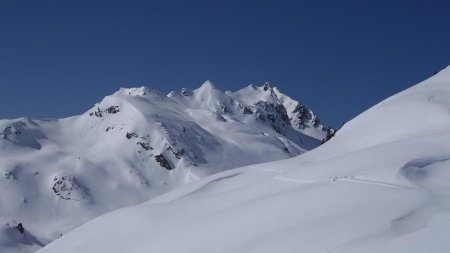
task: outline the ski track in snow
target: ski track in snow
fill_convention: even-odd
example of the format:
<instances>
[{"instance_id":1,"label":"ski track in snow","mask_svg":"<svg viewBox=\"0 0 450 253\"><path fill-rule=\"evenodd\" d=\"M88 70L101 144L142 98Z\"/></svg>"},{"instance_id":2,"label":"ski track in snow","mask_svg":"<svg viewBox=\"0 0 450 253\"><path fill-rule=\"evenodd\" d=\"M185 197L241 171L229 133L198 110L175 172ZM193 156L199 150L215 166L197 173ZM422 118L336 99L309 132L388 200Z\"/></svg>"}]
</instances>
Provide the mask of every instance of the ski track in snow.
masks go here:
<instances>
[{"instance_id":1,"label":"ski track in snow","mask_svg":"<svg viewBox=\"0 0 450 253\"><path fill-rule=\"evenodd\" d=\"M437 188L435 184L431 184L428 182L434 178L436 170L442 169L442 164L446 169L450 168L450 157L440 157L436 158L426 158L413 160L402 167L399 171L400 176L406 179L418 187L416 188L403 186L365 180L357 180L351 179L347 181L362 182L366 182L389 186L411 189L421 189L429 194L429 200L425 203L419 206L402 216L392 220L389 228L380 232L367 235L360 238L349 241L329 251L332 252L360 252L381 244L385 242L410 233L417 231L426 227L430 219L435 215L441 212L450 210L447 200L450 195L450 183L445 184L441 187ZM441 163L441 166L433 167L435 165ZM450 179L448 175L444 180Z\"/></svg>"},{"instance_id":2,"label":"ski track in snow","mask_svg":"<svg viewBox=\"0 0 450 253\"><path fill-rule=\"evenodd\" d=\"M384 182L380 181L365 179L360 178L351 176L349 177L335 178L334 177L332 181L337 182L359 183L365 184L369 184L383 186L391 187L395 188L406 189L415 189L415 188L399 184L389 183Z\"/></svg>"},{"instance_id":3,"label":"ski track in snow","mask_svg":"<svg viewBox=\"0 0 450 253\"><path fill-rule=\"evenodd\" d=\"M291 178L280 176L275 176L275 179L282 181L297 183L306 183L308 184L321 182L340 183L359 183L364 184L377 185L386 187L390 187L404 189L415 189L417 188L407 186L405 185L390 183L388 183L380 181L365 179L359 178L356 176L351 176L337 177L318 180L310 179L299 179Z\"/></svg>"}]
</instances>

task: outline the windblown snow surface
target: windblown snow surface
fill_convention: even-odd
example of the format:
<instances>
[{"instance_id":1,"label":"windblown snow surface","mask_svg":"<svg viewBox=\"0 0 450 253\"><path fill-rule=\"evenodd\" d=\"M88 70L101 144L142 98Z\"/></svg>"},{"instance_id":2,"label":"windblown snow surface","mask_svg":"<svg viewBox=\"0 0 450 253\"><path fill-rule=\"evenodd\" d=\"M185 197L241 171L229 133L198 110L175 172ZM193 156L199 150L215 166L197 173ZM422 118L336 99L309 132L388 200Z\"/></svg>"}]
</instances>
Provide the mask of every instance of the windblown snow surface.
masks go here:
<instances>
[{"instance_id":1,"label":"windblown snow surface","mask_svg":"<svg viewBox=\"0 0 450 253\"><path fill-rule=\"evenodd\" d=\"M38 253L112 252L204 253L221 252L239 253L258 252L276 253L286 252L450 252L450 67L435 76L376 105L346 124L333 139L314 150L295 158L239 168L213 175L160 196L141 205L117 210L97 218L42 249Z\"/></svg>"},{"instance_id":2,"label":"windblown snow surface","mask_svg":"<svg viewBox=\"0 0 450 253\"><path fill-rule=\"evenodd\" d=\"M317 146L329 130L321 124L313 112L268 84L259 87L249 86L237 92L222 92L208 81L196 90L185 89L165 95L145 87L122 89L104 99L82 115L61 119L38 119L22 118L14 120L0 120L0 253L32 252L65 234L95 217L118 208L141 203L184 184L221 171L246 165L294 157ZM26 234L21 235L16 227L20 222L24 225Z\"/></svg>"}]
</instances>

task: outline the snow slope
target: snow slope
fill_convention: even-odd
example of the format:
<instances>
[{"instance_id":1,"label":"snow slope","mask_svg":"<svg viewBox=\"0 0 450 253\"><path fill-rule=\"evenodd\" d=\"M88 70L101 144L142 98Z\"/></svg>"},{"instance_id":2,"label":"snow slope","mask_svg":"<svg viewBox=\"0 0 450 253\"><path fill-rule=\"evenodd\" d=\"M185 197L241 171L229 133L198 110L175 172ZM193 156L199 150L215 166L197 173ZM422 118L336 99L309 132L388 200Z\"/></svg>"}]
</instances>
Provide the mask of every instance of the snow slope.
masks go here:
<instances>
[{"instance_id":1,"label":"snow slope","mask_svg":"<svg viewBox=\"0 0 450 253\"><path fill-rule=\"evenodd\" d=\"M81 252L156 252L160 253L269 252L450 252L450 147L450 66L435 76L376 105L346 124L333 139L316 149L301 156L290 159L239 168L216 174L157 197L143 204L118 210L99 217L66 235L42 249L38 253Z\"/></svg>"},{"instance_id":2,"label":"snow slope","mask_svg":"<svg viewBox=\"0 0 450 253\"><path fill-rule=\"evenodd\" d=\"M185 89L165 95L145 87L122 89L104 99L82 115L61 119L38 119L22 118L14 120L0 120L0 252L31 252L95 217L117 208L140 203L183 184L214 173L245 165L293 157L319 145L327 129L315 120L315 115L306 108L302 117L290 107L286 108L283 103L288 97L280 93L273 97L272 90L264 90L264 85L247 94L253 99L250 103L241 93L221 92L208 81L193 91ZM21 236L15 227L19 222L23 223L27 233ZM305 107L295 101L289 101L299 107ZM268 101L267 94L273 99Z\"/></svg>"}]
</instances>

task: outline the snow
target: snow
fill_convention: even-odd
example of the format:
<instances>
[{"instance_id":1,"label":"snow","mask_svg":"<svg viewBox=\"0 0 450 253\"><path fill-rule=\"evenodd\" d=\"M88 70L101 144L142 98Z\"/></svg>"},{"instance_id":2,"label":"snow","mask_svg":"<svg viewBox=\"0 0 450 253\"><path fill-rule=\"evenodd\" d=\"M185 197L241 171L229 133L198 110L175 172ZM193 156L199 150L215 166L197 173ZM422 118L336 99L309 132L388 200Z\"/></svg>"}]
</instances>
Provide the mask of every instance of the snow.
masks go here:
<instances>
[{"instance_id":1,"label":"snow","mask_svg":"<svg viewBox=\"0 0 450 253\"><path fill-rule=\"evenodd\" d=\"M349 122L327 143L298 157L238 168L218 173L170 191L142 204L117 210L96 218L43 248L38 253L81 252L156 252L160 253L263 252L448 252L450 248L448 237L450 222L450 114L450 66L438 74L407 90L391 97L376 105Z\"/></svg>"},{"instance_id":2,"label":"snow","mask_svg":"<svg viewBox=\"0 0 450 253\"><path fill-rule=\"evenodd\" d=\"M24 234L21 234L17 228L18 223L13 220L9 220L0 218L0 238L1 252L7 253L10 252L27 252L34 251L44 246L45 244L37 239L34 235L29 233L28 231L24 231Z\"/></svg>"},{"instance_id":3,"label":"snow","mask_svg":"<svg viewBox=\"0 0 450 253\"><path fill-rule=\"evenodd\" d=\"M320 140L324 139L324 131L326 132L326 128L320 124L318 117L310 110L300 103L282 93L277 87L273 87L270 83L267 83L260 87L250 85L243 89L233 93L227 93L231 96L247 104L256 104L260 101L266 101L270 103L283 105L286 111L292 126L298 131L302 133Z\"/></svg>"},{"instance_id":4,"label":"snow","mask_svg":"<svg viewBox=\"0 0 450 253\"><path fill-rule=\"evenodd\" d=\"M166 95L146 87L124 88L105 98L84 114L62 119L40 119L22 118L14 120L0 120L0 243L0 253L32 252L96 217L115 209L141 203L177 187L215 173L246 165L289 158L303 153L319 145L325 133L324 126L313 126L306 120L304 124L322 134L312 136L291 124L286 109L280 101L265 101L265 96L252 95L255 100L251 103L246 103L214 87L210 80L197 89L191 90L184 89ZM21 235L13 226L19 222L23 223L27 234Z\"/></svg>"}]
</instances>

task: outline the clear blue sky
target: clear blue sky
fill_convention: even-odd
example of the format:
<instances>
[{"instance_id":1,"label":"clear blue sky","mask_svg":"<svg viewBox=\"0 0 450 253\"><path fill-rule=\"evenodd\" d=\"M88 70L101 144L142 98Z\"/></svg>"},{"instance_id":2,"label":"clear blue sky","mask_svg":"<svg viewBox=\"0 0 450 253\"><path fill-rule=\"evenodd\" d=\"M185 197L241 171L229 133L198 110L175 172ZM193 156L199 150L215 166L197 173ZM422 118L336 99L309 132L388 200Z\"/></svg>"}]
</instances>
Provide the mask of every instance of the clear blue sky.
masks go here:
<instances>
[{"instance_id":1,"label":"clear blue sky","mask_svg":"<svg viewBox=\"0 0 450 253\"><path fill-rule=\"evenodd\" d=\"M82 113L104 97L122 87L145 85L164 92L184 87L195 88L209 78L222 90L236 90L251 83L258 84L269 81L289 95L299 100L318 114L324 123L336 127L383 99L424 79L450 63L450 1L444 1L251 1L175 1L171 0L151 1L91 1L69 0L41 1L2 0L0 6L0 118L35 117L63 117Z\"/></svg>"}]
</instances>

